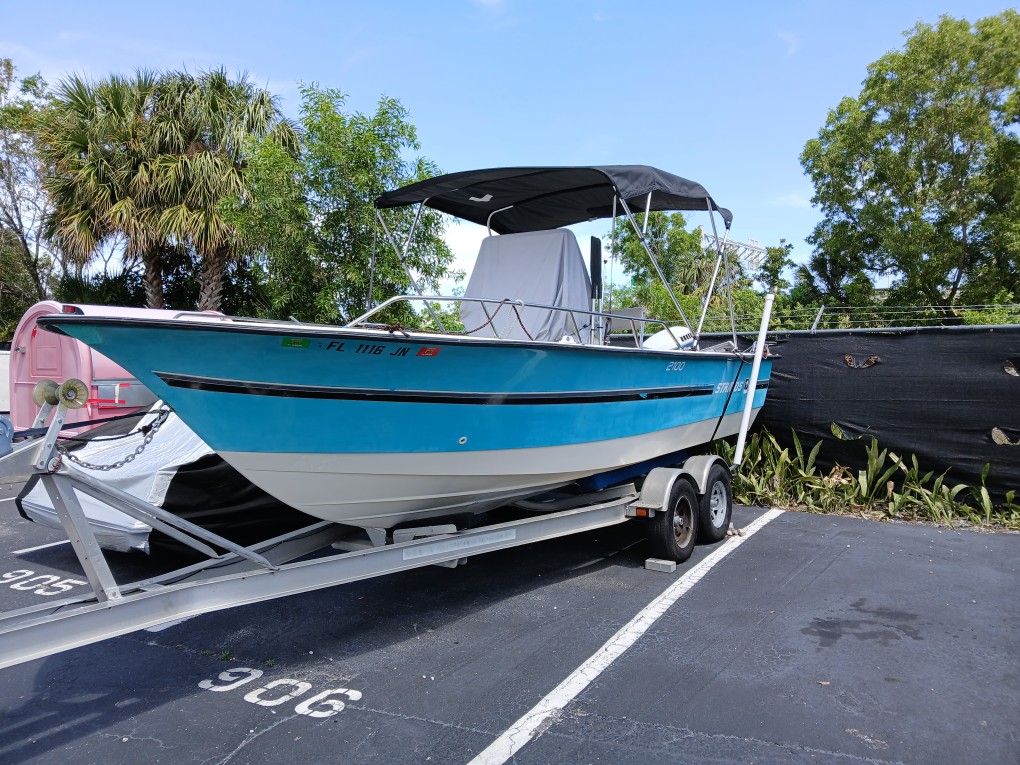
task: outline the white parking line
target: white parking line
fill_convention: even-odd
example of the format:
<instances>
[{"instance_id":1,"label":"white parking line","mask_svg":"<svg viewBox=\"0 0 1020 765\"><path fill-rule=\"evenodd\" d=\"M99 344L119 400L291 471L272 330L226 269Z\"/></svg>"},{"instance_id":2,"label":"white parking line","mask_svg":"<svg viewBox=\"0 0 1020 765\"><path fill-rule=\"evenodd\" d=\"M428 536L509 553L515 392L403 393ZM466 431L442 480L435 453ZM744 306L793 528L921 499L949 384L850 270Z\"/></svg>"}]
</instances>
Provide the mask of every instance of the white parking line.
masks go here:
<instances>
[{"instance_id":1,"label":"white parking line","mask_svg":"<svg viewBox=\"0 0 1020 765\"><path fill-rule=\"evenodd\" d=\"M645 607L570 675L511 726L491 744L470 761L469 765L501 765L509 760L535 736L544 723L564 708L576 697L601 673L630 647L681 597L687 592L717 564L768 523L783 513L780 509L771 509L742 529L743 535L729 537L703 560L678 579Z\"/></svg>"},{"instance_id":2,"label":"white parking line","mask_svg":"<svg viewBox=\"0 0 1020 765\"><path fill-rule=\"evenodd\" d=\"M61 545L70 544L69 540L58 541L50 543L28 548L13 551L12 554L17 555L24 554Z\"/></svg>"}]
</instances>

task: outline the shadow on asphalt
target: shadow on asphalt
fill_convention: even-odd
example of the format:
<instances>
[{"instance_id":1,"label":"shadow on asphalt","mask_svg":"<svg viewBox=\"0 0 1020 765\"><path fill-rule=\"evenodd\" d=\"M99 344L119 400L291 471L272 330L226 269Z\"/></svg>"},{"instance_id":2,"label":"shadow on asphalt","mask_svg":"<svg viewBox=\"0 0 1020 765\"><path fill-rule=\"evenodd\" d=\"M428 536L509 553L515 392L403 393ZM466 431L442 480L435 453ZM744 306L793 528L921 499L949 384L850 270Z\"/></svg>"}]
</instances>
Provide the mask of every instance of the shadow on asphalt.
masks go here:
<instances>
[{"instance_id":1,"label":"shadow on asphalt","mask_svg":"<svg viewBox=\"0 0 1020 765\"><path fill-rule=\"evenodd\" d=\"M365 651L378 651L454 623L501 600L528 593L612 567L642 569L646 554L642 529L631 524L487 554L455 569L429 567L206 615L163 633L138 632L2 671L6 673L34 673L33 694L20 705L7 709L0 723L0 760L10 762L41 758L79 739L102 735L141 714L197 692L190 677L212 677L230 666L272 666L274 675L304 668L311 654L329 653L336 662L352 662ZM80 571L69 547L43 549L26 557L58 570ZM142 568L138 555L110 554L111 564L119 575ZM654 579L659 587L666 580Z\"/></svg>"}]
</instances>

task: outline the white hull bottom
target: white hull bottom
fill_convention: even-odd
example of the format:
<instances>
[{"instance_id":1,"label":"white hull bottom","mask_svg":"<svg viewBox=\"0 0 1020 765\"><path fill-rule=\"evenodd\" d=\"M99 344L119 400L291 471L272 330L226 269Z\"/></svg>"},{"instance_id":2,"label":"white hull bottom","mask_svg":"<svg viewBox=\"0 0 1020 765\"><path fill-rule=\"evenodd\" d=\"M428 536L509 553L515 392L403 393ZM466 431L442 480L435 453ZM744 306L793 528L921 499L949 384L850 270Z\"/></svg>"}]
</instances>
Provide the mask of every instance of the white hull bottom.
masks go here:
<instances>
[{"instance_id":1,"label":"white hull bottom","mask_svg":"<svg viewBox=\"0 0 1020 765\"><path fill-rule=\"evenodd\" d=\"M221 452L221 456L252 482L281 501L305 513L328 521L364 527L391 527L400 523L444 515L483 511L589 476L708 443L717 422L715 418L680 427L631 437L565 446L463 452L356 454ZM724 417L716 437L732 435L739 430L740 412Z\"/></svg>"}]
</instances>

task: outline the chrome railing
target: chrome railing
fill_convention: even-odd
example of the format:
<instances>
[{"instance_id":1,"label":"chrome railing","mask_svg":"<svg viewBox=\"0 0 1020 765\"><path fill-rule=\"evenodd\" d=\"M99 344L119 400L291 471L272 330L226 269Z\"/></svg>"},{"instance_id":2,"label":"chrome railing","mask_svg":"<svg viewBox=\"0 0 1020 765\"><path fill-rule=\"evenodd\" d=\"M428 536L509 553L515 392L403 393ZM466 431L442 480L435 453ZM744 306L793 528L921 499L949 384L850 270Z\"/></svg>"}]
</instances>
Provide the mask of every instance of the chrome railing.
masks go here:
<instances>
[{"instance_id":1,"label":"chrome railing","mask_svg":"<svg viewBox=\"0 0 1020 765\"><path fill-rule=\"evenodd\" d=\"M568 314L577 343L584 345L603 345L610 325L600 320L616 320L629 324L636 348L642 347L637 325L649 325L658 326L665 330L678 349L683 347L665 320L630 316L507 299L492 299L455 296L398 295L390 298L349 322L345 327L353 327L369 324L368 320L398 303L475 303L480 305L487 319L486 323L470 331L476 332L489 327L496 339L502 339L495 324L495 318L504 307L521 308L533 308ZM578 324L577 315L587 317L587 323ZM588 330L588 341L584 339L583 330ZM442 334L458 334L442 330ZM497 307L490 313L491 306ZM646 335L642 330L640 337Z\"/></svg>"}]
</instances>

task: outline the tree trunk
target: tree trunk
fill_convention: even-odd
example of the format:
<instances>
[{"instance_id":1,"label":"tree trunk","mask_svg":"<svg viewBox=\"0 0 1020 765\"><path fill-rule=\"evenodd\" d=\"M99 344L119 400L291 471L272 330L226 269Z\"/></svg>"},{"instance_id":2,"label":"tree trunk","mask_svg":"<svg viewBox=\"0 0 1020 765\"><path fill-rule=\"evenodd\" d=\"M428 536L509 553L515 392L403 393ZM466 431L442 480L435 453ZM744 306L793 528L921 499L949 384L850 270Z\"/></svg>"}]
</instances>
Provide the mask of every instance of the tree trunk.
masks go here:
<instances>
[{"instance_id":1,"label":"tree trunk","mask_svg":"<svg viewBox=\"0 0 1020 765\"><path fill-rule=\"evenodd\" d=\"M221 246L204 255L200 278L200 285L199 300L197 308L200 311L220 311L222 303L222 293L226 275L226 268L229 252L227 247Z\"/></svg>"},{"instance_id":2,"label":"tree trunk","mask_svg":"<svg viewBox=\"0 0 1020 765\"><path fill-rule=\"evenodd\" d=\"M144 284L146 300L146 307L152 309L162 309L166 307L164 302L162 270L163 264L162 249L157 248L142 253L142 260L144 271Z\"/></svg>"},{"instance_id":3,"label":"tree trunk","mask_svg":"<svg viewBox=\"0 0 1020 765\"><path fill-rule=\"evenodd\" d=\"M26 238L18 233L17 240L22 258L23 265L32 281L36 296L37 301L42 301L47 299L47 291L40 273L37 261L33 257Z\"/></svg>"}]
</instances>

